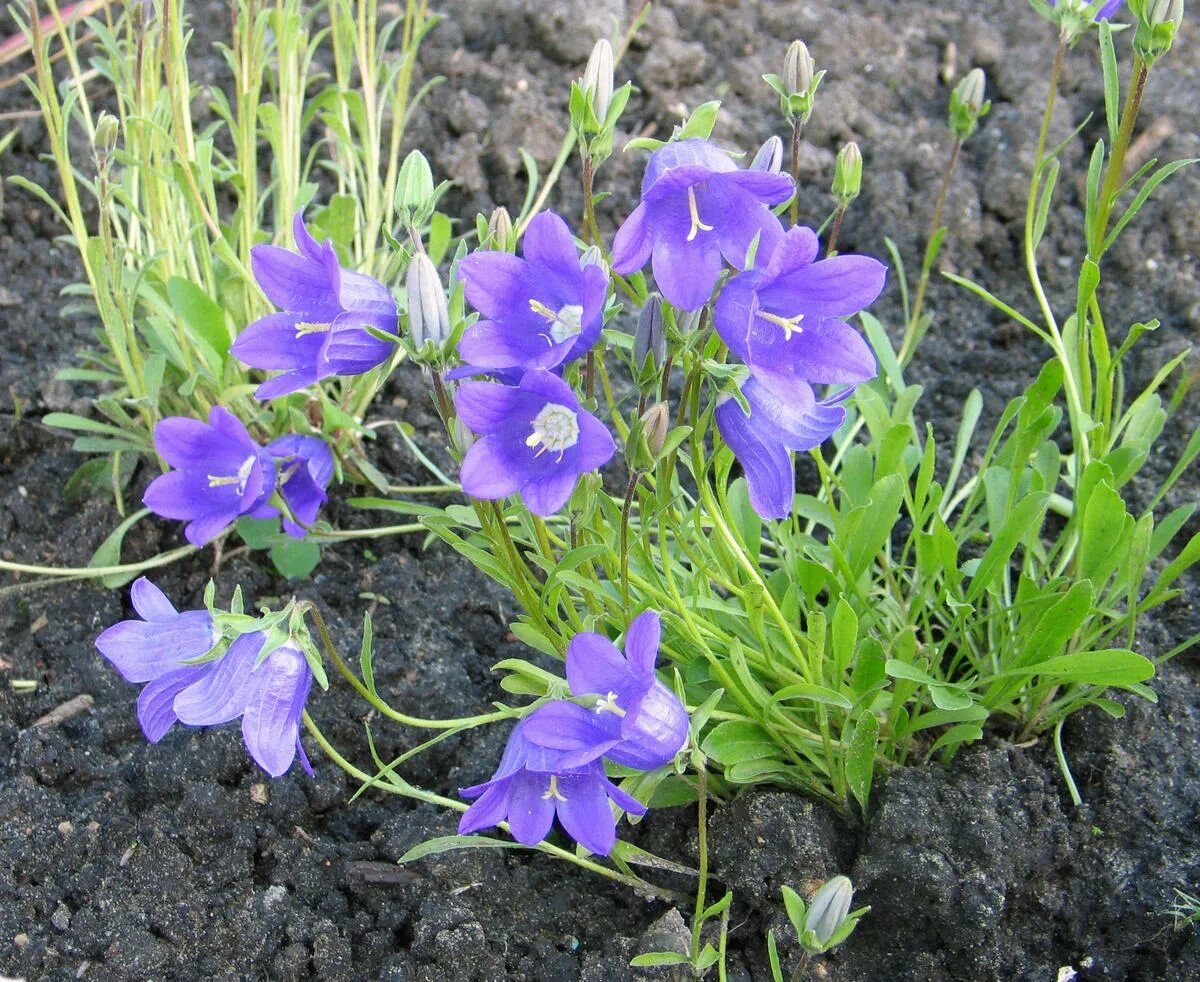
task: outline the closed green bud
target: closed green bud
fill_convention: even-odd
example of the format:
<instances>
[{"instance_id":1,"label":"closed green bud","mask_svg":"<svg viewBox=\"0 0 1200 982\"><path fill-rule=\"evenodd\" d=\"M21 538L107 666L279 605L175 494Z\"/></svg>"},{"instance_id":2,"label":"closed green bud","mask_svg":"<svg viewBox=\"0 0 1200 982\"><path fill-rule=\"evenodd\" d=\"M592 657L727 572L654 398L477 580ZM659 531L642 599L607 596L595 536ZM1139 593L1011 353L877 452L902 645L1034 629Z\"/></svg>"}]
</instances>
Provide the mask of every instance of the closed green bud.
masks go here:
<instances>
[{"instance_id":1,"label":"closed green bud","mask_svg":"<svg viewBox=\"0 0 1200 982\"><path fill-rule=\"evenodd\" d=\"M611 106L614 88L614 52L608 39L600 39L594 46L588 60L582 82L582 87L599 128L603 129Z\"/></svg>"},{"instance_id":2,"label":"closed green bud","mask_svg":"<svg viewBox=\"0 0 1200 982\"><path fill-rule=\"evenodd\" d=\"M974 68L961 80L951 93L948 125L950 129L959 140L965 140L974 132L980 119L990 111L990 102L985 100L986 79L982 69Z\"/></svg>"},{"instance_id":3,"label":"closed green bud","mask_svg":"<svg viewBox=\"0 0 1200 982\"><path fill-rule=\"evenodd\" d=\"M662 296L656 292L649 295L642 309L634 335L633 349L634 369L639 374L648 373L657 374L657 370L665 361L667 346L666 334L663 323Z\"/></svg>"},{"instance_id":4,"label":"closed green bud","mask_svg":"<svg viewBox=\"0 0 1200 982\"><path fill-rule=\"evenodd\" d=\"M604 257L604 252L597 246L593 245L586 248L580 256L580 265L582 269L589 266L596 266L602 268L607 273L609 269L608 264Z\"/></svg>"},{"instance_id":5,"label":"closed green bud","mask_svg":"<svg viewBox=\"0 0 1200 982\"><path fill-rule=\"evenodd\" d=\"M446 293L437 270L433 263L422 250L416 253L410 262L406 277L407 301L411 341L416 353L428 359L433 357L450 336L450 325Z\"/></svg>"},{"instance_id":6,"label":"closed green bud","mask_svg":"<svg viewBox=\"0 0 1200 982\"><path fill-rule=\"evenodd\" d=\"M428 161L420 151L413 150L405 159L401 167L396 189L395 203L397 211L407 225L420 225L431 217L435 203L435 189L432 172Z\"/></svg>"},{"instance_id":7,"label":"closed green bud","mask_svg":"<svg viewBox=\"0 0 1200 982\"><path fill-rule=\"evenodd\" d=\"M782 139L778 135L774 135L764 142L756 153L749 166L749 170L776 174L781 173L784 148Z\"/></svg>"},{"instance_id":8,"label":"closed green bud","mask_svg":"<svg viewBox=\"0 0 1200 982\"><path fill-rule=\"evenodd\" d=\"M840 149L836 159L835 172L832 188L833 193L838 199L842 207L847 206L860 195L863 166L863 159L857 143L849 142Z\"/></svg>"},{"instance_id":9,"label":"closed green bud","mask_svg":"<svg viewBox=\"0 0 1200 982\"><path fill-rule=\"evenodd\" d=\"M659 402L647 409L634 423L629 432L626 447L626 462L633 473L644 473L653 469L663 451L670 428L670 415L667 403Z\"/></svg>"},{"instance_id":10,"label":"closed green bud","mask_svg":"<svg viewBox=\"0 0 1200 982\"><path fill-rule=\"evenodd\" d=\"M504 206L498 206L489 216L487 224L487 245L491 250L510 252L513 246L514 228L509 212Z\"/></svg>"},{"instance_id":11,"label":"closed green bud","mask_svg":"<svg viewBox=\"0 0 1200 982\"><path fill-rule=\"evenodd\" d=\"M1130 9L1139 17L1133 44L1136 51L1149 65L1170 49L1184 17L1184 0L1141 0L1141 2L1130 2Z\"/></svg>"},{"instance_id":12,"label":"closed green bud","mask_svg":"<svg viewBox=\"0 0 1200 982\"><path fill-rule=\"evenodd\" d=\"M804 925L804 934L811 932L822 948L826 945L845 920L849 912L854 892L851 881L847 877L840 875L830 879L817 890L808 908Z\"/></svg>"},{"instance_id":13,"label":"closed green bud","mask_svg":"<svg viewBox=\"0 0 1200 982\"><path fill-rule=\"evenodd\" d=\"M785 56L783 79L790 94L796 94L807 93L812 86L815 69L815 64L804 42L798 39L792 42Z\"/></svg>"},{"instance_id":14,"label":"closed green bud","mask_svg":"<svg viewBox=\"0 0 1200 982\"><path fill-rule=\"evenodd\" d=\"M99 160L104 161L114 151L119 136L120 126L119 120L111 114L105 111L100 114L96 124L94 142L95 154Z\"/></svg>"},{"instance_id":15,"label":"closed green bud","mask_svg":"<svg viewBox=\"0 0 1200 982\"><path fill-rule=\"evenodd\" d=\"M785 56L782 75L767 74L762 77L779 96L781 112L789 122L794 123L797 118L803 123L809 118L813 109L817 89L825 73L816 71L815 64L804 42L796 39L789 47Z\"/></svg>"}]
</instances>

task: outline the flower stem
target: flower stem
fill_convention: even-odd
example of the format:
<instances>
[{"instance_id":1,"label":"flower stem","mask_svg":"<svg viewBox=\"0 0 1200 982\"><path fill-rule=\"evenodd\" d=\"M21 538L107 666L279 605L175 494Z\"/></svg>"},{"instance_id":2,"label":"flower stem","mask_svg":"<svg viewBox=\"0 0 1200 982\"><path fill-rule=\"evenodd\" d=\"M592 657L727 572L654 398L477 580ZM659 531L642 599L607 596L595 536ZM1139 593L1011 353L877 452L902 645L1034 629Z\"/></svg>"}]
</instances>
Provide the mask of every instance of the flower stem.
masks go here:
<instances>
[{"instance_id":1,"label":"flower stem","mask_svg":"<svg viewBox=\"0 0 1200 982\"><path fill-rule=\"evenodd\" d=\"M701 946L701 931L703 924L703 913L705 909L708 872L707 826L707 771L703 762L697 765L697 778L698 850L699 854L698 873L691 944L691 959L694 964L698 960Z\"/></svg>"},{"instance_id":2,"label":"flower stem","mask_svg":"<svg viewBox=\"0 0 1200 982\"><path fill-rule=\"evenodd\" d=\"M836 246L845 212L845 206L839 205L836 211L832 227L826 245L826 258L836 255Z\"/></svg>"},{"instance_id":3,"label":"flower stem","mask_svg":"<svg viewBox=\"0 0 1200 982\"><path fill-rule=\"evenodd\" d=\"M792 226L797 225L799 220L799 160L803 122L801 118L797 117L793 120L790 150L791 160L791 174L794 184L794 193L791 204L790 216Z\"/></svg>"},{"instance_id":4,"label":"flower stem","mask_svg":"<svg viewBox=\"0 0 1200 982\"><path fill-rule=\"evenodd\" d=\"M620 534L620 572L623 607L627 621L630 617L628 535L631 508L633 499L641 474L636 470L631 473L623 503Z\"/></svg>"},{"instance_id":5,"label":"flower stem","mask_svg":"<svg viewBox=\"0 0 1200 982\"><path fill-rule=\"evenodd\" d=\"M1134 126L1140 107L1150 67L1139 55L1135 55L1133 82L1123 112L1117 137L1112 150L1098 202L1098 213L1092 228L1092 240L1089 244L1089 257L1098 263L1103 253L1105 240L1112 211L1120 187L1124 169L1125 157L1131 140Z\"/></svg>"}]
</instances>

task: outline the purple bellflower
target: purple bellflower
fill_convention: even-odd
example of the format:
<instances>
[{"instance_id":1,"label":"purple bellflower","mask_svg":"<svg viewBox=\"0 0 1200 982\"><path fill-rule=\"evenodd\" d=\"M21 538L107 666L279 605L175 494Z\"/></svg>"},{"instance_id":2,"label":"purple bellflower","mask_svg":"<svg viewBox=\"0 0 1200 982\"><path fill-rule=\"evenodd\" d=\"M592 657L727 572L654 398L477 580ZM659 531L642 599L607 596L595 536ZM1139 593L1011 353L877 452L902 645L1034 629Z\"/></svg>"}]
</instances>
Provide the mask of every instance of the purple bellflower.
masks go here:
<instances>
[{"instance_id":1,"label":"purple bellflower","mask_svg":"<svg viewBox=\"0 0 1200 982\"><path fill-rule=\"evenodd\" d=\"M819 242L813 230L797 226L788 231L766 263L733 278L722 291L713 312L716 329L731 351L745 362L766 389L802 412L811 398L810 382L855 385L876 376L876 362L864 339L842 319L859 312L877 299L885 283L886 266L866 256L842 255L817 261Z\"/></svg>"},{"instance_id":2,"label":"purple bellflower","mask_svg":"<svg viewBox=\"0 0 1200 982\"><path fill-rule=\"evenodd\" d=\"M1099 9L1093 18L1097 22L1112 18L1124 4L1124 0L1111 0ZM1056 0L1048 0L1050 6L1057 6Z\"/></svg>"},{"instance_id":3,"label":"purple bellflower","mask_svg":"<svg viewBox=\"0 0 1200 982\"><path fill-rule=\"evenodd\" d=\"M152 481L144 494L143 502L152 512L163 517L189 521L184 532L188 541L198 547L208 543L240 516L269 517L276 511L267 503L275 488L275 466L271 454L253 441L242 422L222 407L216 406L210 412L207 424L185 417L170 417L159 421L154 430L155 447L162 459L174 469Z\"/></svg>"},{"instance_id":4,"label":"purple bellflower","mask_svg":"<svg viewBox=\"0 0 1200 982\"><path fill-rule=\"evenodd\" d=\"M157 743L178 719L173 708L174 698L181 691L202 679L212 667L212 663L189 665L183 663L207 654L217 645L220 636L207 609L179 613L157 586L144 577L135 581L130 590L131 602L140 619L124 620L106 629L95 640L96 647L114 666L126 681L146 684L139 695L137 714L147 741Z\"/></svg>"},{"instance_id":5,"label":"purple bellflower","mask_svg":"<svg viewBox=\"0 0 1200 982\"><path fill-rule=\"evenodd\" d=\"M599 340L608 286L607 269L597 265L583 265L566 222L555 213L539 213L529 224L524 237L523 259L502 251L478 251L461 260L458 273L465 282L465 297L485 318L468 327L457 347L462 359L476 369L499 371L551 369L583 356Z\"/></svg>"},{"instance_id":6,"label":"purple bellflower","mask_svg":"<svg viewBox=\"0 0 1200 982\"><path fill-rule=\"evenodd\" d=\"M753 239L759 237L758 256L770 256L784 230L768 207L786 201L793 193L792 179L787 175L756 170L740 171L729 157L706 140L690 139L669 143L651 156L643 181L641 202L617 231L613 246L613 270L623 276L638 271L649 259L659 291L675 306L691 312L706 304L722 270L722 258L735 268L744 269Z\"/></svg>"},{"instance_id":7,"label":"purple bellflower","mask_svg":"<svg viewBox=\"0 0 1200 982\"><path fill-rule=\"evenodd\" d=\"M280 493L295 517L302 525L288 518L283 519L283 529L294 538L304 538L308 527L315 521L320 508L328 499L326 492L334 471L333 455L327 443L319 438L297 435L287 435L273 441L265 448L279 463L278 480Z\"/></svg>"},{"instance_id":8,"label":"purple bellflower","mask_svg":"<svg viewBox=\"0 0 1200 982\"><path fill-rule=\"evenodd\" d=\"M291 766L298 753L303 767L311 776L312 770L299 739L300 720L312 683L312 674L305 657L296 647L286 644L276 649L259 663L259 656L266 638L265 632L239 635L222 659L202 678L176 695L172 706L179 720L187 725L206 726L221 724L241 716L243 738L252 759L271 777L281 777Z\"/></svg>"},{"instance_id":9,"label":"purple bellflower","mask_svg":"<svg viewBox=\"0 0 1200 982\"><path fill-rule=\"evenodd\" d=\"M262 317L245 328L232 344L230 351L248 366L284 372L257 387L256 396L264 400L295 392L328 377L360 375L385 362L395 346L369 333L367 326L395 335L398 322L396 302L386 287L369 276L342 269L331 242L317 243L304 226L302 211L294 217L293 232L299 253L271 245L256 245L251 252L252 271L264 293L282 311Z\"/></svg>"},{"instance_id":10,"label":"purple bellflower","mask_svg":"<svg viewBox=\"0 0 1200 982\"><path fill-rule=\"evenodd\" d=\"M647 808L608 780L601 760L595 759L573 766L565 755L540 747L526 737L525 728L549 706L544 706L516 725L510 737L498 768L488 782L461 790L462 796L476 799L461 818L458 830L463 836L507 821L514 839L526 845L536 845L547 836L556 815L569 835L594 854L607 855L616 843L615 819L609 804L609 798L630 814L643 815Z\"/></svg>"},{"instance_id":11,"label":"purple bellflower","mask_svg":"<svg viewBox=\"0 0 1200 982\"><path fill-rule=\"evenodd\" d=\"M605 636L585 631L571 640L566 657L567 679L573 696L595 695L598 699L591 711L570 701L546 704L528 718L525 736L538 745L568 754L571 764L604 755L617 764L648 771L671 761L687 742L690 718L681 702L656 676L654 667L661 638L661 620L655 611L647 611L634 618L626 634L624 655Z\"/></svg>"},{"instance_id":12,"label":"purple bellflower","mask_svg":"<svg viewBox=\"0 0 1200 982\"><path fill-rule=\"evenodd\" d=\"M581 409L571 386L547 370L526 371L517 387L486 381L465 382L455 392L455 405L461 421L481 438L471 445L462 462L460 479L464 493L479 499L494 500L519 492L526 506L537 515L548 516L559 510L568 500L580 475L599 468L613 456L616 446L606 427L594 416Z\"/></svg>"},{"instance_id":13,"label":"purple bellflower","mask_svg":"<svg viewBox=\"0 0 1200 982\"><path fill-rule=\"evenodd\" d=\"M718 405L715 413L720 433L741 464L747 482L751 505L760 516L766 518L785 518L791 513L795 492L795 470L791 452L812 449L830 437L845 419L844 401L853 394L853 385L819 402L806 382L791 385L790 399L780 399L765 384L753 376L741 388L751 410L746 416L737 402L731 396Z\"/></svg>"}]
</instances>

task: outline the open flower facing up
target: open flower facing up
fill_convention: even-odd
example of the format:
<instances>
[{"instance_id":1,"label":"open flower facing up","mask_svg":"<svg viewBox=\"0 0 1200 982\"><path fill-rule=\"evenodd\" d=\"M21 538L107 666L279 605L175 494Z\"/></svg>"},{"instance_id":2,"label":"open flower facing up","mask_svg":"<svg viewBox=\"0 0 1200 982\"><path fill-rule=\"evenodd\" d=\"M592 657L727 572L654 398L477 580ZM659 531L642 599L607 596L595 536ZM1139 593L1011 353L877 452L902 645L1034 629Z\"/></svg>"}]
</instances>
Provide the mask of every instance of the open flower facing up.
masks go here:
<instances>
[{"instance_id":1,"label":"open flower facing up","mask_svg":"<svg viewBox=\"0 0 1200 982\"><path fill-rule=\"evenodd\" d=\"M571 754L572 763L604 755L617 764L648 771L670 762L688 741L689 717L680 700L657 678L654 667L661 637L661 622L658 613L648 610L633 619L626 634L624 655L604 635L588 632L577 634L568 647L566 658L567 679L573 696L595 695L597 699L592 710L570 702L551 703L539 708L526 722L526 734L531 741L546 748Z\"/></svg>"},{"instance_id":2,"label":"open flower facing up","mask_svg":"<svg viewBox=\"0 0 1200 982\"><path fill-rule=\"evenodd\" d=\"M218 405L210 411L207 424L185 417L170 417L160 421L154 429L155 447L162 459L174 469L150 482L142 501L153 512L163 517L188 521L185 531L186 539L195 546L204 546L240 516L269 517L276 512L267 502L275 488L275 462L268 451L254 442L239 419Z\"/></svg>"},{"instance_id":3,"label":"open flower facing up","mask_svg":"<svg viewBox=\"0 0 1200 982\"><path fill-rule=\"evenodd\" d=\"M276 649L259 663L258 658L267 637L263 632L239 635L222 659L199 681L183 690L174 699L173 708L179 720L188 725L201 726L218 725L242 716L242 735L251 758L272 777L279 777L289 770L298 752L304 769L311 775L312 770L300 742L299 729L301 717L312 683L312 674L304 655L294 646L286 644Z\"/></svg>"},{"instance_id":4,"label":"open flower facing up","mask_svg":"<svg viewBox=\"0 0 1200 982\"><path fill-rule=\"evenodd\" d=\"M175 696L189 686L201 680L213 664L189 665L182 664L209 653L218 643L220 636L207 609L179 613L157 586L143 576L135 581L130 590L131 603L140 618L122 621L106 629L95 640L96 647L114 666L127 682L146 683L138 698L138 718L146 738L156 744L177 720L173 705Z\"/></svg>"},{"instance_id":5,"label":"open flower facing up","mask_svg":"<svg viewBox=\"0 0 1200 982\"><path fill-rule=\"evenodd\" d=\"M334 472L333 455L327 443L319 438L288 434L273 441L265 448L279 462L278 481L280 493L295 517L302 525L285 517L282 523L284 530L294 538L304 538L307 533L306 528L315 521L321 505L328 500L326 491Z\"/></svg>"},{"instance_id":6,"label":"open flower facing up","mask_svg":"<svg viewBox=\"0 0 1200 982\"><path fill-rule=\"evenodd\" d=\"M507 821L514 838L525 845L534 845L542 841L549 832L556 815L569 835L594 854L607 855L616 843L616 821L609 803L609 798L630 814L643 815L647 808L620 789L606 777L602 763L597 759L571 766L565 756L532 743L526 736L525 729L537 715L549 707L542 707L514 728L496 772L488 782L461 790L464 797L477 799L461 817L458 832L464 835Z\"/></svg>"},{"instance_id":7,"label":"open flower facing up","mask_svg":"<svg viewBox=\"0 0 1200 982\"><path fill-rule=\"evenodd\" d=\"M667 144L652 155L643 180L641 202L618 230L613 245L613 271L626 276L642 268L649 259L659 291L675 306L688 311L699 309L709 298L722 269L722 258L736 269L744 269L752 242L759 236L758 256L770 255L784 230L768 207L785 201L794 193L790 176L758 170L740 171L729 157L706 140L688 139Z\"/></svg>"},{"instance_id":8,"label":"open flower facing up","mask_svg":"<svg viewBox=\"0 0 1200 982\"><path fill-rule=\"evenodd\" d=\"M752 376L741 388L751 410L748 417L734 398L728 398L717 406L715 414L720 433L741 464L747 483L751 505L760 516L766 518L785 518L791 513L795 492L795 469L791 452L813 449L830 437L845 419L844 401L854 392L851 386L824 400L818 401L809 386L798 382L791 387L790 398L784 400L772 393L763 382Z\"/></svg>"},{"instance_id":9,"label":"open flower facing up","mask_svg":"<svg viewBox=\"0 0 1200 982\"><path fill-rule=\"evenodd\" d=\"M600 337L609 276L601 265L583 265L567 224L555 213L538 214L529 224L523 240L523 259L501 251L479 251L462 259L458 271L465 283L465 299L485 317L467 328L457 348L467 365L484 370L552 369L584 355Z\"/></svg>"},{"instance_id":10,"label":"open flower facing up","mask_svg":"<svg viewBox=\"0 0 1200 982\"><path fill-rule=\"evenodd\" d=\"M872 258L845 254L817 261L819 242L812 229L796 227L789 230L765 264L732 278L722 291L713 312L716 329L731 351L745 362L764 387L802 412L811 398L809 383L856 384L872 379L876 373L875 358L859 333L842 319L862 311L880 295L886 278L886 266Z\"/></svg>"},{"instance_id":11,"label":"open flower facing up","mask_svg":"<svg viewBox=\"0 0 1200 982\"><path fill-rule=\"evenodd\" d=\"M395 346L369 333L367 326L392 335L397 331L397 304L387 289L373 278L341 268L331 242L317 243L306 229L301 212L294 217L293 232L299 253L271 245L256 245L251 252L252 271L264 293L282 312L268 315L245 327L229 350L248 366L265 370L282 370L282 374L260 385L255 394L262 400L295 392L327 377L361 375L385 362Z\"/></svg>"},{"instance_id":12,"label":"open flower facing up","mask_svg":"<svg viewBox=\"0 0 1200 982\"><path fill-rule=\"evenodd\" d=\"M580 475L595 470L607 462L615 451L614 441L605 426L594 416L581 409L572 387L547 370L526 371L517 387L483 381L465 382L455 393L455 407L462 422L481 438L470 446L462 462L460 478L464 493L476 498L494 500L519 492L526 506L535 514L546 516L557 512L568 500Z\"/></svg>"}]
</instances>

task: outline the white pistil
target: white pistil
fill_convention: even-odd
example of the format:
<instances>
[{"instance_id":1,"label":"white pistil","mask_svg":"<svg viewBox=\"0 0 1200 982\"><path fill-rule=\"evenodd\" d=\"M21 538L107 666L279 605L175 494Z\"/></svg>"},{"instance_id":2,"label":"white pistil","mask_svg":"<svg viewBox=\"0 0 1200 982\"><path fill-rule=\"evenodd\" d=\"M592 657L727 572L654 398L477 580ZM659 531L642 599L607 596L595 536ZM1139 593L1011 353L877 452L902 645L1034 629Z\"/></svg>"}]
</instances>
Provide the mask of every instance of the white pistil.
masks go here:
<instances>
[{"instance_id":1,"label":"white pistil","mask_svg":"<svg viewBox=\"0 0 1200 982\"><path fill-rule=\"evenodd\" d=\"M785 340L790 340L793 333L803 333L803 329L799 325L804 318L804 314L797 314L789 318L759 310L758 316L782 328L785 334Z\"/></svg>"},{"instance_id":2,"label":"white pistil","mask_svg":"<svg viewBox=\"0 0 1200 982\"><path fill-rule=\"evenodd\" d=\"M331 327L331 323L299 322L295 325L295 336L297 339L305 335L310 334L328 331Z\"/></svg>"},{"instance_id":3,"label":"white pistil","mask_svg":"<svg viewBox=\"0 0 1200 982\"><path fill-rule=\"evenodd\" d=\"M564 802L568 799L559 791L557 783L557 775L551 775L549 781L549 786L546 792L542 796L543 801L552 799Z\"/></svg>"},{"instance_id":4,"label":"white pistil","mask_svg":"<svg viewBox=\"0 0 1200 982\"><path fill-rule=\"evenodd\" d=\"M626 711L619 707L617 703L617 697L615 692L609 691L606 696L598 699L594 707L594 711L598 714L605 712L611 712L622 718L626 716Z\"/></svg>"},{"instance_id":5,"label":"white pistil","mask_svg":"<svg viewBox=\"0 0 1200 982\"><path fill-rule=\"evenodd\" d=\"M691 220L691 227L686 240L690 242L694 240L700 231L711 231L714 227L703 222L699 215L694 186L690 186L687 190L688 201Z\"/></svg>"},{"instance_id":6,"label":"white pistil","mask_svg":"<svg viewBox=\"0 0 1200 982\"><path fill-rule=\"evenodd\" d=\"M246 483L252 471L256 459L253 455L244 460L236 475L207 475L209 488L237 485L238 494L244 494Z\"/></svg>"},{"instance_id":7,"label":"white pistil","mask_svg":"<svg viewBox=\"0 0 1200 982\"><path fill-rule=\"evenodd\" d=\"M553 343L560 343L581 333L582 328L583 306L578 304L568 304L555 311L536 299L530 299L529 304L532 311L547 320L550 326L547 340Z\"/></svg>"},{"instance_id":8,"label":"white pistil","mask_svg":"<svg viewBox=\"0 0 1200 982\"><path fill-rule=\"evenodd\" d=\"M548 450L557 452L560 463L566 450L575 445L579 438L579 427L576 413L561 404L547 403L532 421L532 432L525 442L531 448L540 446L535 456L539 457Z\"/></svg>"}]
</instances>

